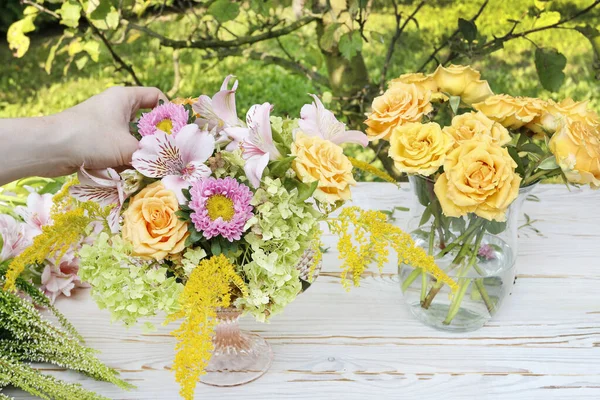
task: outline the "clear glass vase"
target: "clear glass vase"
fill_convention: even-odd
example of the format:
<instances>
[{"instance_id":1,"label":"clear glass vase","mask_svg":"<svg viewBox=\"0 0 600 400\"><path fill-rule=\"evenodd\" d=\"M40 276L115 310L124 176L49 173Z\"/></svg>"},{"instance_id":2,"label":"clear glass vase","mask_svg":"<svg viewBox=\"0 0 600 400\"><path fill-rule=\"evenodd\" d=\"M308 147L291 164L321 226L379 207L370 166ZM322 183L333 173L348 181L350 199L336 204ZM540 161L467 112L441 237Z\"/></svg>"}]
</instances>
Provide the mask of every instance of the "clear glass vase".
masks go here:
<instances>
[{"instance_id":1,"label":"clear glass vase","mask_svg":"<svg viewBox=\"0 0 600 400\"><path fill-rule=\"evenodd\" d=\"M236 386L251 382L265 374L270 367L273 357L272 349L265 339L258 335L240 330L238 322L242 314L241 310L231 307L217 310L217 322L213 339L214 350L205 371L199 380L205 384L222 387ZM318 277L322 266L321 260L315 265L314 258L317 252L309 247L296 265L302 285L302 292L306 291Z\"/></svg>"},{"instance_id":2,"label":"clear glass vase","mask_svg":"<svg viewBox=\"0 0 600 400\"><path fill-rule=\"evenodd\" d=\"M205 374L200 377L200 382L215 386L237 386L254 381L266 373L272 363L273 353L271 348L264 338L258 335L240 330L238 322L241 315L240 311L234 308L217 309L217 323L213 339L214 349L210 360L205 370Z\"/></svg>"},{"instance_id":3,"label":"clear glass vase","mask_svg":"<svg viewBox=\"0 0 600 400\"><path fill-rule=\"evenodd\" d=\"M399 265L400 283L404 298L414 316L423 323L440 330L464 332L479 329L495 315L505 298L509 295L515 279L515 265L518 243L518 221L522 204L525 199L533 190L533 186L520 189L519 196L508 208L505 222L490 221L473 214L459 218L447 217L443 215L439 201L434 192L434 182L425 177L411 176L410 181L414 197L409 219L408 229L416 243L436 258L437 265L458 284L455 290L439 282L435 278L420 270L404 264Z\"/></svg>"}]
</instances>

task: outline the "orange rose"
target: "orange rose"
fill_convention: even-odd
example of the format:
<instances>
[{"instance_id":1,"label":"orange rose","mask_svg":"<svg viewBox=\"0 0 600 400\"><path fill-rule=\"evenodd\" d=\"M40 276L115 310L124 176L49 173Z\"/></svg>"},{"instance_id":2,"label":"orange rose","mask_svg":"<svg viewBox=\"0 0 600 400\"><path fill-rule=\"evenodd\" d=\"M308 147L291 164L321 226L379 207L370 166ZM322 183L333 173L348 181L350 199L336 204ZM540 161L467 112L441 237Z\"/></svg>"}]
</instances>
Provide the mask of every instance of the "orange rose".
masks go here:
<instances>
[{"instance_id":1,"label":"orange rose","mask_svg":"<svg viewBox=\"0 0 600 400\"><path fill-rule=\"evenodd\" d=\"M168 255L178 254L185 249L185 241L188 236L187 223L179 219L175 213L180 209L175 193L165 188L161 182L155 182L144 189L131 199L129 206L123 215L124 219L122 231L123 238L133 244L133 254L137 256L152 258L159 260L163 259Z\"/></svg>"},{"instance_id":2,"label":"orange rose","mask_svg":"<svg viewBox=\"0 0 600 400\"><path fill-rule=\"evenodd\" d=\"M393 128L408 122L420 122L424 114L429 113L432 109L430 102L431 91L423 91L415 84L403 84L400 86L394 85L381 96L375 98L372 104L372 110L365 123L368 127L366 132L370 140L384 139L389 140Z\"/></svg>"}]
</instances>

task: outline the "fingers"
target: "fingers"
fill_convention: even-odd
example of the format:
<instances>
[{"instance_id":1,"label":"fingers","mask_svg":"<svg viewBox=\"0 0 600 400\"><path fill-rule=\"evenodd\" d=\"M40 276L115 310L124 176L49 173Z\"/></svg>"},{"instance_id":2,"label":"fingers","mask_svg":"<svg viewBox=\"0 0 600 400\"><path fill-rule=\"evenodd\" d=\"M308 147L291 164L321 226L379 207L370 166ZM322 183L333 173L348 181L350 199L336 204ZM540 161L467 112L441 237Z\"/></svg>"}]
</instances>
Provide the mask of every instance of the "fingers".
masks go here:
<instances>
[{"instance_id":1,"label":"fingers","mask_svg":"<svg viewBox=\"0 0 600 400\"><path fill-rule=\"evenodd\" d=\"M151 87L127 87L128 94L132 100L133 107L134 111L141 108L152 108L157 105L159 100L162 100L168 103L168 99L162 91L157 88Z\"/></svg>"}]
</instances>

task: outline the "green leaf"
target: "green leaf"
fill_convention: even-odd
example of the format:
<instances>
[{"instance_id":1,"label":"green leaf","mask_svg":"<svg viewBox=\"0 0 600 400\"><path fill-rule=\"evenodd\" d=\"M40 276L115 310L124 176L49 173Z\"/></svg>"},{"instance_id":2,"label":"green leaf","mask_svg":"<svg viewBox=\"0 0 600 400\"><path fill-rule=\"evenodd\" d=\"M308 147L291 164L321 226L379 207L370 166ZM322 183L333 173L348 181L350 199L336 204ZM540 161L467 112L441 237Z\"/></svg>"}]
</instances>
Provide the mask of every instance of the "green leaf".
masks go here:
<instances>
[{"instance_id":1,"label":"green leaf","mask_svg":"<svg viewBox=\"0 0 600 400\"><path fill-rule=\"evenodd\" d=\"M522 146L521 146L519 150L537 154L541 155L545 154L544 150L539 146L534 143L527 143Z\"/></svg>"},{"instance_id":2,"label":"green leaf","mask_svg":"<svg viewBox=\"0 0 600 400\"><path fill-rule=\"evenodd\" d=\"M78 27L81 14L81 5L77 1L73 0L68 0L63 3L61 7L57 12L61 17L60 23L69 27L74 28Z\"/></svg>"},{"instance_id":3,"label":"green leaf","mask_svg":"<svg viewBox=\"0 0 600 400\"><path fill-rule=\"evenodd\" d=\"M115 29L119 26L120 16L119 11L112 5L110 0L101 0L97 7L93 8L88 6L86 12L88 15L94 26L101 30Z\"/></svg>"},{"instance_id":4,"label":"green leaf","mask_svg":"<svg viewBox=\"0 0 600 400\"><path fill-rule=\"evenodd\" d=\"M38 11L35 7L30 6L25 8L24 14L24 18L13 23L9 27L7 33L7 40L10 49L15 51L14 56L20 59L27 52L30 44L30 39L24 34L26 33L34 31L35 29L34 21L37 15Z\"/></svg>"},{"instance_id":5,"label":"green leaf","mask_svg":"<svg viewBox=\"0 0 600 400\"><path fill-rule=\"evenodd\" d=\"M0 235L0 251L2 250L4 243L3 237L1 233Z\"/></svg>"},{"instance_id":6,"label":"green leaf","mask_svg":"<svg viewBox=\"0 0 600 400\"><path fill-rule=\"evenodd\" d=\"M421 226L428 222L430 219L432 215L431 204L428 206L427 206L423 212L422 216L419 223L419 226Z\"/></svg>"},{"instance_id":7,"label":"green leaf","mask_svg":"<svg viewBox=\"0 0 600 400\"><path fill-rule=\"evenodd\" d=\"M46 74L50 74L52 69L52 65L55 57L56 52L58 48L61 44L65 36L61 36L57 42L51 47L47 58L45 64L44 70L48 73Z\"/></svg>"},{"instance_id":8,"label":"green leaf","mask_svg":"<svg viewBox=\"0 0 600 400\"><path fill-rule=\"evenodd\" d=\"M305 201L313 195L318 186L319 181L315 181L308 185L298 182L300 184L297 186L298 190L298 200L299 202L303 202Z\"/></svg>"},{"instance_id":9,"label":"green leaf","mask_svg":"<svg viewBox=\"0 0 600 400\"><path fill-rule=\"evenodd\" d=\"M62 188L63 184L61 181L51 181L53 182L48 182L38 193L41 195L49 193L50 194L54 194L56 193Z\"/></svg>"},{"instance_id":10,"label":"green leaf","mask_svg":"<svg viewBox=\"0 0 600 400\"><path fill-rule=\"evenodd\" d=\"M537 48L535 54L535 63L537 72L541 83L544 88L550 91L558 91L563 83L565 78L563 71L566 65L567 61L565 56L557 50L553 48Z\"/></svg>"},{"instance_id":11,"label":"green leaf","mask_svg":"<svg viewBox=\"0 0 600 400\"><path fill-rule=\"evenodd\" d=\"M536 22L536 26L543 27L541 26L546 26L554 24L560 21L561 20L561 16L560 12L556 11L544 11L537 20Z\"/></svg>"},{"instance_id":12,"label":"green leaf","mask_svg":"<svg viewBox=\"0 0 600 400\"><path fill-rule=\"evenodd\" d=\"M190 229L187 230L190 234L184 243L185 247L190 247L196 243L203 239L203 234L199 232L194 229L192 225L190 225Z\"/></svg>"},{"instance_id":13,"label":"green leaf","mask_svg":"<svg viewBox=\"0 0 600 400\"><path fill-rule=\"evenodd\" d=\"M320 47L324 50L329 51L334 47L338 40L338 30L342 24L340 23L332 23L325 28L323 34L320 39Z\"/></svg>"},{"instance_id":14,"label":"green leaf","mask_svg":"<svg viewBox=\"0 0 600 400\"><path fill-rule=\"evenodd\" d=\"M233 20L238 16L240 9L239 4L230 0L217 0L208 8L208 12L219 22L222 23Z\"/></svg>"},{"instance_id":15,"label":"green leaf","mask_svg":"<svg viewBox=\"0 0 600 400\"><path fill-rule=\"evenodd\" d=\"M477 28L476 24L472 21L461 18L459 18L458 22L458 26L460 31L463 36L468 42L472 42L476 39L477 35Z\"/></svg>"},{"instance_id":16,"label":"green leaf","mask_svg":"<svg viewBox=\"0 0 600 400\"><path fill-rule=\"evenodd\" d=\"M273 177L281 177L285 176L286 172L291 168L293 162L296 157L294 156L290 156L279 160L271 162L269 165L269 169Z\"/></svg>"},{"instance_id":17,"label":"green leaf","mask_svg":"<svg viewBox=\"0 0 600 400\"><path fill-rule=\"evenodd\" d=\"M517 165L516 172L522 176L525 174L525 169L523 163L523 161L519 156L517 149L513 147L508 147L507 149L509 154L514 161L515 161Z\"/></svg>"},{"instance_id":18,"label":"green leaf","mask_svg":"<svg viewBox=\"0 0 600 400\"><path fill-rule=\"evenodd\" d=\"M455 232L464 232L464 231L466 227L466 223L465 219L461 218L451 218L450 220L450 224L452 228Z\"/></svg>"},{"instance_id":19,"label":"green leaf","mask_svg":"<svg viewBox=\"0 0 600 400\"><path fill-rule=\"evenodd\" d=\"M538 167L539 169L544 170L551 170L558 169L559 165L557 164L555 156L551 156L543 160Z\"/></svg>"},{"instance_id":20,"label":"green leaf","mask_svg":"<svg viewBox=\"0 0 600 400\"><path fill-rule=\"evenodd\" d=\"M189 213L182 210L179 210L175 212L175 214L180 220L185 221L190 221L190 215Z\"/></svg>"},{"instance_id":21,"label":"green leaf","mask_svg":"<svg viewBox=\"0 0 600 400\"><path fill-rule=\"evenodd\" d=\"M218 240L213 240L211 243L211 251L212 255L217 256L221 254L222 253L221 246Z\"/></svg>"},{"instance_id":22,"label":"green leaf","mask_svg":"<svg viewBox=\"0 0 600 400\"><path fill-rule=\"evenodd\" d=\"M91 59L95 62L97 62L99 58L100 50L100 46L99 42L95 41L87 41L83 46L83 50L88 53Z\"/></svg>"},{"instance_id":23,"label":"green leaf","mask_svg":"<svg viewBox=\"0 0 600 400\"><path fill-rule=\"evenodd\" d=\"M449 99L449 103L451 108L455 115L456 114L458 113L458 110L461 100L460 96L450 96Z\"/></svg>"},{"instance_id":24,"label":"green leaf","mask_svg":"<svg viewBox=\"0 0 600 400\"><path fill-rule=\"evenodd\" d=\"M600 25L597 29L588 25L576 27L574 28L587 38L592 46L595 55L594 58L594 62L591 67L596 70L596 79L600 79Z\"/></svg>"},{"instance_id":25,"label":"green leaf","mask_svg":"<svg viewBox=\"0 0 600 400\"><path fill-rule=\"evenodd\" d=\"M359 31L356 30L348 32L341 36L339 43L339 49L343 56L348 60L352 60L362 49L363 42L362 37Z\"/></svg>"},{"instance_id":26,"label":"green leaf","mask_svg":"<svg viewBox=\"0 0 600 400\"><path fill-rule=\"evenodd\" d=\"M485 224L486 228L487 231L492 234L495 235L502 233L506 228L507 224L506 222L490 221Z\"/></svg>"}]
</instances>

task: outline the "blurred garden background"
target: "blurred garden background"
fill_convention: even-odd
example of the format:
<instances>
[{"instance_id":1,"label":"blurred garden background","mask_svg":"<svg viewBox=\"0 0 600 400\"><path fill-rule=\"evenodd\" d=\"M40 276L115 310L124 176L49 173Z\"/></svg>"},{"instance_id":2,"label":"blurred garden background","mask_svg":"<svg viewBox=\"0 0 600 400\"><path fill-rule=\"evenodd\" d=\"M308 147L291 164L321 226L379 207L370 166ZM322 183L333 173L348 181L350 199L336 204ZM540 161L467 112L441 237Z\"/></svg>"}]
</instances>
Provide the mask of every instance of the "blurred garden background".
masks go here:
<instances>
[{"instance_id":1,"label":"blurred garden background","mask_svg":"<svg viewBox=\"0 0 600 400\"><path fill-rule=\"evenodd\" d=\"M297 117L302 105L310 101L307 93L319 94L328 106L345 115L347 124L360 127L372 98L385 88L385 81L409 72L432 72L439 63L471 64L490 82L493 92L556 99L590 100L591 108L600 111L599 69L600 35L600 5L595 0L462 0L399 1L387 0L280 1L268 0L244 1L216 0L2 0L0 26L3 38L0 48L0 117L38 116L58 112L112 86L140 83L160 88L171 97L184 97L215 93L226 75L235 74L240 84L237 96L238 116L242 117L252 104L268 101L274 104L277 112ZM374 150L369 148L356 154L364 160L374 161Z\"/></svg>"}]
</instances>

